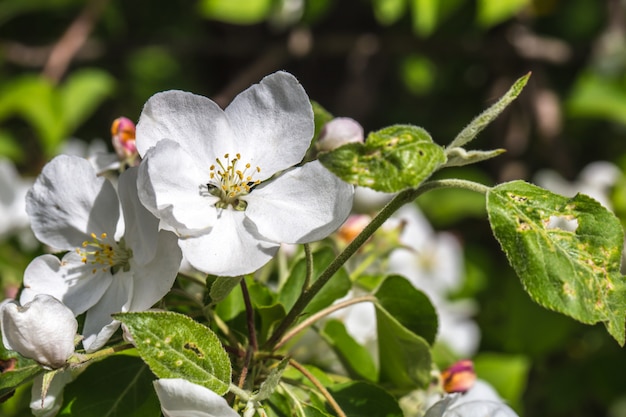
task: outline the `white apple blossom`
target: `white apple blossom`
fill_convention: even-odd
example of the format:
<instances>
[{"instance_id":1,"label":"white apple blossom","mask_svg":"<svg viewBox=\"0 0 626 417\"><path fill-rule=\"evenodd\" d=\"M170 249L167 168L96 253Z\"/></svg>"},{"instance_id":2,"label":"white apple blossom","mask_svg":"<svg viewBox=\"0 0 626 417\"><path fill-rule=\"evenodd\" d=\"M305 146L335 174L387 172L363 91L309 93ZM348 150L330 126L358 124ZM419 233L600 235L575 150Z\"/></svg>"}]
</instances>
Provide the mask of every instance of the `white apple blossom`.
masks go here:
<instances>
[{"instance_id":1,"label":"white apple blossom","mask_svg":"<svg viewBox=\"0 0 626 417\"><path fill-rule=\"evenodd\" d=\"M479 327L470 317L474 312L475 306L471 299L449 301L448 296L463 284L463 254L461 245L452 234L445 232L435 232L429 222L414 204L408 204L401 208L393 217L393 222L403 222L405 226L399 239L406 247L394 250L389 257L389 272L399 274L407 278L416 287L427 295L437 310L439 321L439 331L438 338L461 356L471 356L477 350L480 337Z\"/></svg>"},{"instance_id":2,"label":"white apple blossom","mask_svg":"<svg viewBox=\"0 0 626 417\"><path fill-rule=\"evenodd\" d=\"M353 187L341 181L316 161L297 166L303 159L312 139L314 128L312 108L304 89L292 75L278 71L239 94L225 110L208 98L181 91L166 91L152 96L145 105L138 123L136 145L143 162L140 166L139 185L141 202L161 221L161 227L176 232L184 255L194 267L207 273L224 276L237 276L255 271L271 259L282 243L304 243L322 239L339 227L348 215L352 204Z\"/></svg>"},{"instance_id":3,"label":"white apple blossom","mask_svg":"<svg viewBox=\"0 0 626 417\"><path fill-rule=\"evenodd\" d=\"M4 158L0 158L0 240L8 236L28 229L29 221L25 208L25 196L28 190L32 186L32 181L21 177L13 163L9 160Z\"/></svg>"},{"instance_id":4,"label":"white apple blossom","mask_svg":"<svg viewBox=\"0 0 626 417\"><path fill-rule=\"evenodd\" d=\"M474 311L474 304L470 299L450 301L447 296L462 285L463 261L462 249L456 238L449 233L441 232L436 233L428 221L414 204L403 206L382 228L396 228L402 225L400 240L404 247L393 250L389 257L389 264L385 272L404 276L417 288L426 294L436 309L439 321L438 338L460 356L471 356L477 349L480 336L479 326L470 318ZM354 339L367 346L372 346L376 336L375 308L371 303L360 303L338 311L333 316L343 320L347 330ZM360 295L358 290L354 290L340 301Z\"/></svg>"},{"instance_id":5,"label":"white apple blossom","mask_svg":"<svg viewBox=\"0 0 626 417\"><path fill-rule=\"evenodd\" d=\"M30 407L32 412L35 417L53 417L57 415L63 403L63 395L65 386L74 380L74 375L71 369L66 369L55 374L47 389L44 397L43 392L43 374L39 374L34 378L31 390L31 398Z\"/></svg>"},{"instance_id":6,"label":"white apple blossom","mask_svg":"<svg viewBox=\"0 0 626 417\"><path fill-rule=\"evenodd\" d=\"M239 414L232 409L228 404L225 399L214 392L202 386L190 382L184 379L159 379L153 383L161 405L161 409L165 417L239 417Z\"/></svg>"},{"instance_id":7,"label":"white apple blossom","mask_svg":"<svg viewBox=\"0 0 626 417\"><path fill-rule=\"evenodd\" d=\"M74 342L78 326L77 322L71 310L56 298L45 294L40 294L21 306L15 301L3 303L0 312L0 321L2 333L2 340L5 348L16 351L26 358L30 358L47 367L53 369L59 368L65 365L67 360L74 352Z\"/></svg>"},{"instance_id":8,"label":"white apple blossom","mask_svg":"<svg viewBox=\"0 0 626 417\"><path fill-rule=\"evenodd\" d=\"M169 291L179 269L181 258L175 234L158 230L158 221L140 204L136 188L137 168L129 169L119 176L118 194L109 181L98 176L87 160L71 156L58 156L46 165L27 196L27 208L35 235L43 242L51 247L70 251L60 260L54 255L43 255L32 261L25 271L24 286L20 301L25 304L39 294L50 294L62 301L77 315L87 312L83 329L83 345L89 353L102 347L120 325L111 316L112 312L141 311L149 308ZM124 217L120 218L120 202Z\"/></svg>"},{"instance_id":9,"label":"white apple blossom","mask_svg":"<svg viewBox=\"0 0 626 417\"><path fill-rule=\"evenodd\" d=\"M565 196L572 197L579 192L587 195L595 199L608 209L612 210L612 205L610 201L610 190L617 182L619 178L623 175L619 168L611 162L605 161L594 161L585 166L574 181L568 181L561 176L558 172L547 169L539 170L534 177L534 181L539 185L551 191Z\"/></svg>"},{"instance_id":10,"label":"white apple blossom","mask_svg":"<svg viewBox=\"0 0 626 417\"><path fill-rule=\"evenodd\" d=\"M429 408L424 417L519 417L508 405L506 405L491 386L487 383L478 379L473 388L462 394L459 393L449 394Z\"/></svg>"}]
</instances>

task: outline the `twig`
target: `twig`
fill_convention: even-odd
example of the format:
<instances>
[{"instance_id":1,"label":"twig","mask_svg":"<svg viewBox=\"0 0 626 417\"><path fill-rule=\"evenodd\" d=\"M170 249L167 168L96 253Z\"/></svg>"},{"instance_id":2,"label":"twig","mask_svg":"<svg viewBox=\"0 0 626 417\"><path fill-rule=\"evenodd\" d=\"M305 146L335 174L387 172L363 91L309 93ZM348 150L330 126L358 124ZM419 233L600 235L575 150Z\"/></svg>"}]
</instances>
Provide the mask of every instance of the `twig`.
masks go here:
<instances>
[{"instance_id":1,"label":"twig","mask_svg":"<svg viewBox=\"0 0 626 417\"><path fill-rule=\"evenodd\" d=\"M312 374L302 365L294 359L289 359L290 365L297 369L300 373L306 377L320 392L325 398L328 402L330 406L334 409L338 417L346 417L346 415L339 405L334 399L330 393L313 374Z\"/></svg>"},{"instance_id":2,"label":"twig","mask_svg":"<svg viewBox=\"0 0 626 417\"><path fill-rule=\"evenodd\" d=\"M81 13L71 24L59 40L53 47L41 74L55 83L59 82L67 70L73 58L85 43L95 24L99 18L106 5L109 0L91 0L85 6Z\"/></svg>"}]
</instances>

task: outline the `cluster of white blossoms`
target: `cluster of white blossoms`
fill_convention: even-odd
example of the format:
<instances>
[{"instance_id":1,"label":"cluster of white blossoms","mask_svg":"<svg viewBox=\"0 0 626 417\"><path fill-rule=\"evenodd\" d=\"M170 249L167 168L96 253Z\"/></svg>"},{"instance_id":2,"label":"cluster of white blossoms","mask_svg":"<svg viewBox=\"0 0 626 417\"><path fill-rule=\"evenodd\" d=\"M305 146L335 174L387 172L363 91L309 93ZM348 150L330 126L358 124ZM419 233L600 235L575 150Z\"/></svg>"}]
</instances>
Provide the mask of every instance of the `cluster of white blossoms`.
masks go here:
<instances>
[{"instance_id":1,"label":"cluster of white blossoms","mask_svg":"<svg viewBox=\"0 0 626 417\"><path fill-rule=\"evenodd\" d=\"M113 127L121 132L114 144L119 157L127 166L114 183L105 177L87 160L78 156L60 155L47 164L26 196L26 208L35 236L48 247L67 252L60 258L49 253L33 260L24 272L24 288L18 301L3 304L1 312L4 345L50 368L63 368L73 353L77 327L75 316L86 313L82 329L82 344L86 352L93 352L103 347L120 326L111 314L149 309L169 291L178 273L183 256L199 271L220 276L238 276L256 271L273 257L282 243L307 243L325 238L344 222L352 208L353 186L342 181L316 161L302 163L314 134L314 118L309 98L294 76L278 71L241 93L224 111L208 98L181 91L169 91L156 94L146 103L137 125L135 142L131 140L130 121L121 120ZM164 381L155 384L163 405L178 404L177 395L188 395L187 388L179 391L180 380ZM54 405L42 403L33 407L52 410ZM46 311L47 320L37 318L41 311ZM219 406L228 408L220 397Z\"/></svg>"}]
</instances>

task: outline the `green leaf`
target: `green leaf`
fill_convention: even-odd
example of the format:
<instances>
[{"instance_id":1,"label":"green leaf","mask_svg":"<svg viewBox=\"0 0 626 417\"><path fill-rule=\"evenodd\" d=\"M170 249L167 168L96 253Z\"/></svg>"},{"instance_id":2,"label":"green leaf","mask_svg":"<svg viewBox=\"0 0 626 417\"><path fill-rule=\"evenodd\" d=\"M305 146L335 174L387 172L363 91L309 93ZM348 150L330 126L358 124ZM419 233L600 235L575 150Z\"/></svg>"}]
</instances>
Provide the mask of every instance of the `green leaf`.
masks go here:
<instances>
[{"instance_id":1,"label":"green leaf","mask_svg":"<svg viewBox=\"0 0 626 417\"><path fill-rule=\"evenodd\" d=\"M461 147L471 141L490 123L513 101L514 101L521 92L528 81L531 74L530 72L518 79L506 93L495 103L478 116L467 126L459 133L446 149L446 155L457 147Z\"/></svg>"},{"instance_id":2,"label":"green leaf","mask_svg":"<svg viewBox=\"0 0 626 417\"><path fill-rule=\"evenodd\" d=\"M400 324L391 314L381 307L376 306L376 314L380 371L380 383L390 383L402 390L409 390L426 387L430 380L430 374L432 363L429 345L424 339Z\"/></svg>"},{"instance_id":3,"label":"green leaf","mask_svg":"<svg viewBox=\"0 0 626 417\"><path fill-rule=\"evenodd\" d=\"M344 368L350 377L354 379L364 379L374 381L378 380L378 372L371 356L367 349L355 341L346 330L344 324L337 320L328 320L320 333L337 355Z\"/></svg>"},{"instance_id":4,"label":"green leaf","mask_svg":"<svg viewBox=\"0 0 626 417\"><path fill-rule=\"evenodd\" d=\"M365 382L351 382L330 387L329 391L346 415L352 417L402 417L403 414L397 402L392 395L377 385Z\"/></svg>"},{"instance_id":5,"label":"green leaf","mask_svg":"<svg viewBox=\"0 0 626 417\"><path fill-rule=\"evenodd\" d=\"M74 381L66 386L64 390L63 403L59 416L101 417L105 416L128 417L153 417L159 415L160 405L152 384L154 377L145 363L138 358L126 355L116 355L91 365Z\"/></svg>"},{"instance_id":6,"label":"green leaf","mask_svg":"<svg viewBox=\"0 0 626 417\"><path fill-rule=\"evenodd\" d=\"M429 134L422 128L409 125L395 125L369 134L365 143L349 143L330 152L319 155L319 159L326 168L345 181L352 184L368 187L379 191L394 192L417 187L437 169L446 159L442 148L433 142Z\"/></svg>"},{"instance_id":7,"label":"green leaf","mask_svg":"<svg viewBox=\"0 0 626 417\"><path fill-rule=\"evenodd\" d=\"M493 158L505 152L505 149L498 149L487 151L480 151L476 150L466 151L464 148L457 147L451 148L446 151L447 157L447 161L444 166L447 167L463 166L473 164Z\"/></svg>"},{"instance_id":8,"label":"green leaf","mask_svg":"<svg viewBox=\"0 0 626 417\"><path fill-rule=\"evenodd\" d=\"M74 72L61 87L59 91L61 104L62 105L65 127L68 133L74 130L89 117L100 103L113 92L115 84L114 78L105 71L94 69L85 69Z\"/></svg>"},{"instance_id":9,"label":"green leaf","mask_svg":"<svg viewBox=\"0 0 626 417\"><path fill-rule=\"evenodd\" d=\"M5 372L0 374L0 398L2 398L13 391L19 386L25 383L29 382L39 374L44 372L43 368L37 364L33 364L28 366L23 367L10 371Z\"/></svg>"},{"instance_id":10,"label":"green leaf","mask_svg":"<svg viewBox=\"0 0 626 417\"><path fill-rule=\"evenodd\" d=\"M14 80L0 92L0 120L13 116L19 116L29 123L37 133L39 139L48 155L54 153L60 143L65 137L66 132L62 108L53 85L47 80L41 77L27 75Z\"/></svg>"},{"instance_id":11,"label":"green leaf","mask_svg":"<svg viewBox=\"0 0 626 417\"><path fill-rule=\"evenodd\" d=\"M479 0L478 3L477 18L479 25L486 27L490 27L500 23L514 16L524 8L530 4L532 0L500 0L496 1L492 0Z\"/></svg>"},{"instance_id":12,"label":"green leaf","mask_svg":"<svg viewBox=\"0 0 626 417\"><path fill-rule=\"evenodd\" d=\"M330 305L336 300L347 294L352 285L347 272L342 267L312 300L303 312L303 316L307 316L316 312ZM301 259L293 267L289 277L279 292L279 301L288 310L292 308L300 294L305 281L306 271L306 263L305 259ZM313 254L313 275L312 280L319 276L324 269L329 265L336 256L332 248L328 247L322 247Z\"/></svg>"},{"instance_id":13,"label":"green leaf","mask_svg":"<svg viewBox=\"0 0 626 417\"><path fill-rule=\"evenodd\" d=\"M423 37L430 36L438 24L438 12L440 0L411 0L412 10L412 19L414 32Z\"/></svg>"},{"instance_id":14,"label":"green leaf","mask_svg":"<svg viewBox=\"0 0 626 417\"><path fill-rule=\"evenodd\" d=\"M311 101L314 117L314 126L315 124L314 138L312 142L316 141L319 136L322 129L324 125L333 119L333 115L318 103L314 101Z\"/></svg>"},{"instance_id":15,"label":"green leaf","mask_svg":"<svg viewBox=\"0 0 626 417\"><path fill-rule=\"evenodd\" d=\"M437 332L438 322L436 311L428 297L422 292L414 287L406 278L398 275L394 275L387 277L375 294L378 300L378 307L383 308L403 326L415 334L422 337L431 345L434 343Z\"/></svg>"},{"instance_id":16,"label":"green leaf","mask_svg":"<svg viewBox=\"0 0 626 417\"><path fill-rule=\"evenodd\" d=\"M481 353L473 359L476 374L481 378L489 382L509 405L514 408L519 409L530 369L531 362L526 356L495 353Z\"/></svg>"},{"instance_id":17,"label":"green leaf","mask_svg":"<svg viewBox=\"0 0 626 417\"><path fill-rule=\"evenodd\" d=\"M205 387L221 395L227 392L231 377L231 367L229 359L217 336L207 327L194 321L186 315L170 312L134 312L114 314L114 317L126 325L132 335L139 354L158 378L184 378L194 383Z\"/></svg>"},{"instance_id":18,"label":"green leaf","mask_svg":"<svg viewBox=\"0 0 626 417\"><path fill-rule=\"evenodd\" d=\"M289 363L289 358L285 357L280 361L276 367L272 368L269 375L261 385L258 392L253 396L253 400L258 401L262 401L268 399L276 389L281 380L282 375L285 369Z\"/></svg>"},{"instance_id":19,"label":"green leaf","mask_svg":"<svg viewBox=\"0 0 626 417\"><path fill-rule=\"evenodd\" d=\"M400 19L405 14L406 6L406 0L373 0L372 4L375 18L381 25L389 25L394 23Z\"/></svg>"},{"instance_id":20,"label":"green leaf","mask_svg":"<svg viewBox=\"0 0 626 417\"><path fill-rule=\"evenodd\" d=\"M588 117L605 119L626 125L626 87L622 79L613 79L609 77L603 77L594 73L588 72L580 75L575 84L566 105L568 112L575 117Z\"/></svg>"},{"instance_id":21,"label":"green leaf","mask_svg":"<svg viewBox=\"0 0 626 417\"><path fill-rule=\"evenodd\" d=\"M211 299L211 305L216 304L223 300L230 294L233 289L239 285L243 277L217 277L210 287L209 295Z\"/></svg>"},{"instance_id":22,"label":"green leaf","mask_svg":"<svg viewBox=\"0 0 626 417\"><path fill-rule=\"evenodd\" d=\"M235 1L229 0L202 0L199 4L200 12L204 17L229 23L244 25L259 23L265 19L271 11L272 0L239 0Z\"/></svg>"},{"instance_id":23,"label":"green leaf","mask_svg":"<svg viewBox=\"0 0 626 417\"><path fill-rule=\"evenodd\" d=\"M619 220L610 212L596 201L585 195L579 194L572 198L563 197L522 181L515 181L492 188L487 194L487 208L492 230L530 297L544 307L567 315L586 324L603 322L612 336L623 346L625 341L626 299L626 283L620 272L621 255L624 236Z\"/></svg>"}]
</instances>

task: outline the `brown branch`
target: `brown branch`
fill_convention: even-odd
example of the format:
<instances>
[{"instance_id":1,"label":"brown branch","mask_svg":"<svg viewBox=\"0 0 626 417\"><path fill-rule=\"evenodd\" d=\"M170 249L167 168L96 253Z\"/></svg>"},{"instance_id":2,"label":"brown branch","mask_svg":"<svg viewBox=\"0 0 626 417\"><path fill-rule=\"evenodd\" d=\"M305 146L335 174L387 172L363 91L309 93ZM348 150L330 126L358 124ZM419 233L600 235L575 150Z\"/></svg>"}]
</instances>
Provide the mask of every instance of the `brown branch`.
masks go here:
<instances>
[{"instance_id":1,"label":"brown branch","mask_svg":"<svg viewBox=\"0 0 626 417\"><path fill-rule=\"evenodd\" d=\"M86 5L80 14L71 24L52 49L41 74L55 83L59 82L67 70L73 58L85 43L94 26L107 4L108 0L91 0Z\"/></svg>"}]
</instances>

